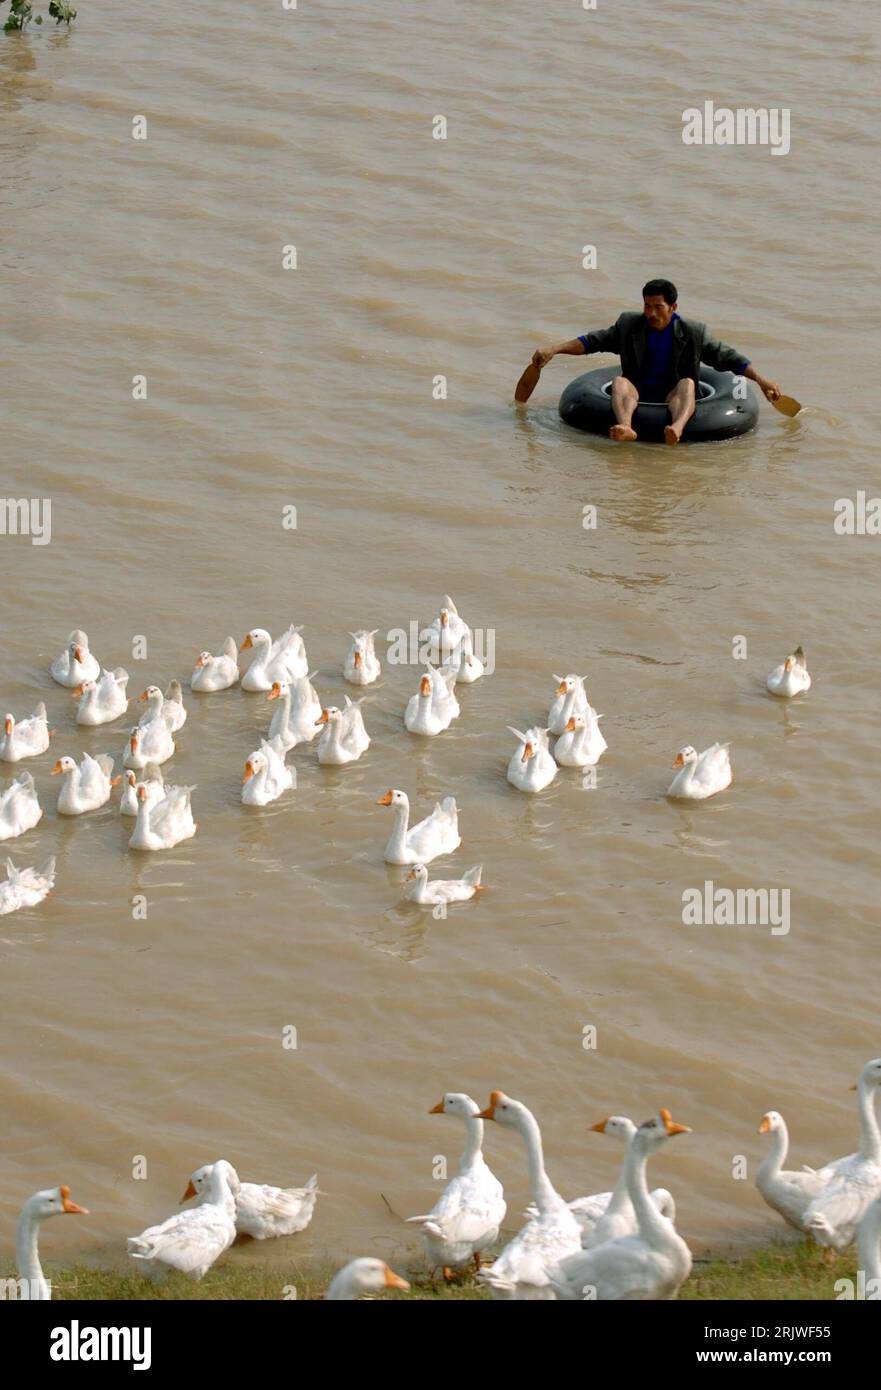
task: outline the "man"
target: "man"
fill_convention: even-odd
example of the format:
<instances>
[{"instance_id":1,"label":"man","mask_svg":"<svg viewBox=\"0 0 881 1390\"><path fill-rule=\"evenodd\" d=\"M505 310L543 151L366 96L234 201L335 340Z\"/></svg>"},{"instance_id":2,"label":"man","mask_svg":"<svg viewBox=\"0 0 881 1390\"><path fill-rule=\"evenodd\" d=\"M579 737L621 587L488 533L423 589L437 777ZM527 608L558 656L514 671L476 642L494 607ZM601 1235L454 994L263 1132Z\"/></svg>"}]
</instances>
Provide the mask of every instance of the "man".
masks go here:
<instances>
[{"instance_id":1,"label":"man","mask_svg":"<svg viewBox=\"0 0 881 1390\"><path fill-rule=\"evenodd\" d=\"M709 337L704 324L679 317L676 287L666 279L651 279L643 288L643 313L624 312L609 329L588 333L557 346L537 349L531 365L539 371L557 354L577 355L604 352L617 353L621 359L621 374L612 381L611 404L617 423L610 428L610 439L630 442L638 437L630 422L639 402L666 402L671 418L664 431L667 444L676 446L694 410L700 363L742 375L756 383L770 401L780 398L780 386L759 374L738 351Z\"/></svg>"}]
</instances>

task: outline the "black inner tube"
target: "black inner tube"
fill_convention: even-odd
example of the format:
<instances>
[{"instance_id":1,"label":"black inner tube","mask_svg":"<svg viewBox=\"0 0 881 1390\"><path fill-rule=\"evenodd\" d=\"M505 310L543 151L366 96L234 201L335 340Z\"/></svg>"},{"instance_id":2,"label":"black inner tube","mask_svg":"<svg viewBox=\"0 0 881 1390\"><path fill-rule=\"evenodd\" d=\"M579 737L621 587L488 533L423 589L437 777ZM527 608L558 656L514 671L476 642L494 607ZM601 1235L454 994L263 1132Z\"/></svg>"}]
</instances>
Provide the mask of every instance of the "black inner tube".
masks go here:
<instances>
[{"instance_id":1,"label":"black inner tube","mask_svg":"<svg viewBox=\"0 0 881 1390\"><path fill-rule=\"evenodd\" d=\"M731 438L754 429L760 412L758 398L747 382L728 373L701 366L699 382L699 396L694 413L683 431L682 442L696 442ZM610 400L611 382L620 372L620 367L597 368L574 379L563 391L559 404L559 414L567 424L577 429L607 436L615 421ZM666 403L639 402L632 423L639 439L649 442L661 442L670 417ZM744 398L735 395L736 382L743 382L740 392Z\"/></svg>"}]
</instances>

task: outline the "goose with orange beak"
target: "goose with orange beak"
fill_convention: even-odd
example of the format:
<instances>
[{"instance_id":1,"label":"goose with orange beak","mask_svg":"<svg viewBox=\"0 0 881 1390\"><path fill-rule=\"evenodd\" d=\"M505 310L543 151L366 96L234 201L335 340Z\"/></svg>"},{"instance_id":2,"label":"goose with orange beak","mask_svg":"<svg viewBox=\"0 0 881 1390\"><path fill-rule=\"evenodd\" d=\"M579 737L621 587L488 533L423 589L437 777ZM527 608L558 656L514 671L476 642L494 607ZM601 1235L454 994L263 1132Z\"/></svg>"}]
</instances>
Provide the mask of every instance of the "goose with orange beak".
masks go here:
<instances>
[{"instance_id":1,"label":"goose with orange beak","mask_svg":"<svg viewBox=\"0 0 881 1390\"><path fill-rule=\"evenodd\" d=\"M156 720L163 720L172 734L182 728L187 718L187 711L183 703L181 684L176 680L171 680L165 693L156 685L149 685L138 699L147 705L138 722L140 727L147 727Z\"/></svg>"},{"instance_id":2,"label":"goose with orange beak","mask_svg":"<svg viewBox=\"0 0 881 1390\"><path fill-rule=\"evenodd\" d=\"M321 719L323 708L311 680L318 673L314 671L307 675L290 681L275 681L266 699L275 704L268 735L269 739L280 753L288 750L303 742L312 742L325 722Z\"/></svg>"},{"instance_id":3,"label":"goose with orange beak","mask_svg":"<svg viewBox=\"0 0 881 1390\"><path fill-rule=\"evenodd\" d=\"M629 1145L625 1162L628 1195L636 1217L636 1230L632 1233L563 1258L553 1281L559 1299L571 1301L673 1300L691 1270L692 1258L688 1247L671 1222L659 1211L648 1190L646 1172L648 1158L674 1136L691 1131L674 1121L668 1110L661 1110L658 1115L639 1126Z\"/></svg>"},{"instance_id":4,"label":"goose with orange beak","mask_svg":"<svg viewBox=\"0 0 881 1390\"><path fill-rule=\"evenodd\" d=\"M62 1185L54 1189L45 1189L36 1193L24 1203L19 1217L16 1235L16 1263L19 1277L27 1281L29 1288L27 1296L30 1300L51 1301L51 1286L45 1278L40 1262L38 1248L39 1231L43 1222L50 1217L61 1215L89 1215L88 1210L72 1201L69 1186Z\"/></svg>"},{"instance_id":5,"label":"goose with orange beak","mask_svg":"<svg viewBox=\"0 0 881 1390\"><path fill-rule=\"evenodd\" d=\"M293 771L285 765L284 755L280 755L272 743L263 740L259 749L251 753L245 763L242 781L241 800L244 805L263 807L276 800L286 791L293 787Z\"/></svg>"},{"instance_id":6,"label":"goose with orange beak","mask_svg":"<svg viewBox=\"0 0 881 1390\"><path fill-rule=\"evenodd\" d=\"M481 888L482 865L477 865L470 869L458 880L429 880L427 866L418 863L411 868L405 883L405 896L407 900L423 906L429 906L469 901Z\"/></svg>"},{"instance_id":7,"label":"goose with orange beak","mask_svg":"<svg viewBox=\"0 0 881 1390\"><path fill-rule=\"evenodd\" d=\"M488 1167L483 1157L484 1124L478 1117L479 1105L465 1093L447 1093L428 1113L453 1115L464 1121L466 1140L457 1175L452 1178L430 1212L425 1215L408 1218L408 1222L420 1224L428 1261L432 1271L442 1267L445 1279L452 1277L453 1271L473 1263L475 1270L480 1268L481 1254L496 1242L506 1209L502 1185Z\"/></svg>"},{"instance_id":8,"label":"goose with orange beak","mask_svg":"<svg viewBox=\"0 0 881 1390\"><path fill-rule=\"evenodd\" d=\"M152 1278L162 1277L174 1268L199 1281L236 1238L235 1202L240 1183L235 1169L226 1160L218 1160L213 1166L205 1198L199 1205L176 1213L163 1222L151 1227L127 1241L128 1254L138 1262L139 1270Z\"/></svg>"},{"instance_id":9,"label":"goose with orange beak","mask_svg":"<svg viewBox=\"0 0 881 1390\"><path fill-rule=\"evenodd\" d=\"M160 716L148 723L131 728L123 753L123 766L137 771L145 769L149 763L160 765L174 756L175 750L175 742L171 731L165 719Z\"/></svg>"},{"instance_id":10,"label":"goose with orange beak","mask_svg":"<svg viewBox=\"0 0 881 1390\"><path fill-rule=\"evenodd\" d=\"M103 670L98 681L84 681L74 689L73 694L78 700L76 715L77 724L85 726L96 726L113 721L126 711L128 704L127 687L129 676L123 667L119 667L112 671Z\"/></svg>"},{"instance_id":11,"label":"goose with orange beak","mask_svg":"<svg viewBox=\"0 0 881 1390\"><path fill-rule=\"evenodd\" d=\"M486 1283L494 1299L521 1301L553 1301L558 1297L553 1282L565 1257L581 1249L581 1232L576 1218L552 1184L545 1169L541 1133L535 1117L525 1105L498 1091L493 1091L487 1108L476 1118L493 1121L520 1134L526 1148L530 1192L537 1213L504 1248L491 1266L480 1273L479 1278Z\"/></svg>"},{"instance_id":12,"label":"goose with orange beak","mask_svg":"<svg viewBox=\"0 0 881 1390\"><path fill-rule=\"evenodd\" d=\"M34 827L40 820L43 813L39 801L33 776L30 772L24 771L0 795L0 841L16 837Z\"/></svg>"},{"instance_id":13,"label":"goose with orange beak","mask_svg":"<svg viewBox=\"0 0 881 1390\"><path fill-rule=\"evenodd\" d=\"M307 674L309 668L300 626L290 625L286 632L274 642L267 630L256 628L247 633L240 647L240 652L253 651L252 661L241 678L242 690L270 692L274 681L295 680Z\"/></svg>"},{"instance_id":14,"label":"goose with orange beak","mask_svg":"<svg viewBox=\"0 0 881 1390\"><path fill-rule=\"evenodd\" d=\"M586 713L573 715L569 718L564 731L555 744L553 756L556 763L560 766L581 768L596 765L608 745L599 728L599 720L603 717L590 709Z\"/></svg>"},{"instance_id":15,"label":"goose with orange beak","mask_svg":"<svg viewBox=\"0 0 881 1390\"><path fill-rule=\"evenodd\" d=\"M140 783L136 789L138 808L136 823L128 844L133 849L153 852L171 848L196 834L197 825L192 818L191 797L195 787L166 785L163 799L151 805L147 787Z\"/></svg>"},{"instance_id":16,"label":"goose with orange beak","mask_svg":"<svg viewBox=\"0 0 881 1390\"><path fill-rule=\"evenodd\" d=\"M756 1173L756 1187L766 1203L783 1217L788 1224L806 1234L805 1213L812 1199L823 1188L823 1176L811 1169L799 1171L783 1169L789 1146L788 1130L783 1116L778 1111L769 1111L762 1118L758 1128L758 1133L771 1135L770 1147Z\"/></svg>"},{"instance_id":17,"label":"goose with orange beak","mask_svg":"<svg viewBox=\"0 0 881 1390\"><path fill-rule=\"evenodd\" d=\"M347 696L345 710L332 706L325 708L316 722L317 726L324 726L318 745L317 754L319 763L323 765L343 765L358 760L371 744L358 703L352 703Z\"/></svg>"},{"instance_id":18,"label":"goose with orange beak","mask_svg":"<svg viewBox=\"0 0 881 1390\"><path fill-rule=\"evenodd\" d=\"M471 630L459 614L455 604L449 595L444 595L436 618L424 629L420 632L420 643L429 645L427 654L430 660L436 663L446 661L464 638L472 639Z\"/></svg>"},{"instance_id":19,"label":"goose with orange beak","mask_svg":"<svg viewBox=\"0 0 881 1390\"><path fill-rule=\"evenodd\" d=\"M81 630L75 630L69 635L66 648L50 664L50 675L60 685L71 688L78 686L84 681L97 680L101 673L100 664L89 649L88 636Z\"/></svg>"},{"instance_id":20,"label":"goose with orange beak","mask_svg":"<svg viewBox=\"0 0 881 1390\"><path fill-rule=\"evenodd\" d=\"M384 860L392 865L425 864L442 855L453 853L461 844L458 826L458 810L455 798L447 797L435 805L430 815L412 827L409 826L410 804L406 793L399 789L389 789L375 804L393 807L395 815L394 827L384 852Z\"/></svg>"},{"instance_id":21,"label":"goose with orange beak","mask_svg":"<svg viewBox=\"0 0 881 1390\"><path fill-rule=\"evenodd\" d=\"M409 1283L390 1269L384 1261L370 1257L363 1257L352 1261L339 1271L332 1281L325 1295L327 1301L351 1301L392 1290L409 1291Z\"/></svg>"},{"instance_id":22,"label":"goose with orange beak","mask_svg":"<svg viewBox=\"0 0 881 1390\"><path fill-rule=\"evenodd\" d=\"M25 908L36 906L48 896L54 886L55 878L55 857L50 857L39 866L17 869L11 859L6 859L7 880L0 884L0 916Z\"/></svg>"},{"instance_id":23,"label":"goose with orange beak","mask_svg":"<svg viewBox=\"0 0 881 1390\"><path fill-rule=\"evenodd\" d=\"M454 682L466 684L474 683L485 674L485 664L475 655L472 636L469 630L460 640L440 669L445 677L452 675Z\"/></svg>"},{"instance_id":24,"label":"goose with orange beak","mask_svg":"<svg viewBox=\"0 0 881 1390\"><path fill-rule=\"evenodd\" d=\"M152 807L162 800L165 794L164 778L160 768L155 764L149 763L139 778L133 769L126 769L123 778L123 789L120 800L120 816L136 817L138 812L138 786L146 787L148 806Z\"/></svg>"},{"instance_id":25,"label":"goose with orange beak","mask_svg":"<svg viewBox=\"0 0 881 1390\"><path fill-rule=\"evenodd\" d=\"M344 662L343 669L344 679L357 686L364 686L374 683L381 675L381 664L375 652L375 637L378 630L361 630L349 633L352 643Z\"/></svg>"},{"instance_id":26,"label":"goose with orange beak","mask_svg":"<svg viewBox=\"0 0 881 1390\"><path fill-rule=\"evenodd\" d=\"M240 681L235 640L232 636L227 636L220 650L215 656L209 651L203 651L196 660L190 680L190 687L193 692L210 693L230 688Z\"/></svg>"},{"instance_id":27,"label":"goose with orange beak","mask_svg":"<svg viewBox=\"0 0 881 1390\"><path fill-rule=\"evenodd\" d=\"M303 1187L282 1189L271 1185L240 1182L234 1194L236 1211L235 1221L237 1233L259 1240L290 1236L303 1230L310 1224L319 1194L317 1174L313 1174ZM200 1203L208 1199L214 1165L205 1165L192 1173L181 1202L196 1197Z\"/></svg>"},{"instance_id":28,"label":"goose with orange beak","mask_svg":"<svg viewBox=\"0 0 881 1390\"><path fill-rule=\"evenodd\" d=\"M10 763L15 763L24 759L36 756L48 750L51 732L48 727L48 722L45 704L41 701L35 708L30 717L17 722L12 714L6 713L3 723L3 731L0 735L0 760Z\"/></svg>"},{"instance_id":29,"label":"goose with orange beak","mask_svg":"<svg viewBox=\"0 0 881 1390\"><path fill-rule=\"evenodd\" d=\"M445 731L459 714L460 708L443 673L429 666L426 673L420 679L418 692L408 700L404 715L405 726L410 733L425 737L434 737Z\"/></svg>"},{"instance_id":30,"label":"goose with orange beak","mask_svg":"<svg viewBox=\"0 0 881 1390\"><path fill-rule=\"evenodd\" d=\"M733 776L728 749L731 745L715 743L700 754L690 745L679 750L673 765L677 772L667 791L667 796L676 799L706 799L724 790L731 785Z\"/></svg>"},{"instance_id":31,"label":"goose with orange beak","mask_svg":"<svg viewBox=\"0 0 881 1390\"><path fill-rule=\"evenodd\" d=\"M556 762L550 752L548 744L548 730L536 726L524 733L509 725L508 730L518 739L520 745L511 758L507 770L507 780L520 791L532 794L542 791L555 779L558 770Z\"/></svg>"},{"instance_id":32,"label":"goose with orange beak","mask_svg":"<svg viewBox=\"0 0 881 1390\"><path fill-rule=\"evenodd\" d=\"M548 731L554 735L560 735L564 733L569 720L574 715L585 714L591 709L584 684L585 678L574 673L563 677L554 675L553 679L558 683L549 710L547 722Z\"/></svg>"},{"instance_id":33,"label":"goose with orange beak","mask_svg":"<svg viewBox=\"0 0 881 1390\"><path fill-rule=\"evenodd\" d=\"M881 1058L875 1058L864 1064L856 1087L859 1096L858 1107L860 1130L860 1143L857 1152L836 1160L818 1171L822 1186L806 1208L804 1215L805 1224L813 1238L829 1252L845 1250L856 1239L857 1229L870 1204L881 1196L881 1131L876 1104L881 1088Z\"/></svg>"},{"instance_id":34,"label":"goose with orange beak","mask_svg":"<svg viewBox=\"0 0 881 1390\"><path fill-rule=\"evenodd\" d=\"M62 780L57 803L58 814L73 816L82 814L98 809L109 801L113 788L121 781L121 775L113 776L114 759L108 754L100 754L94 757L84 752L79 767L72 757L66 756L59 759L52 768L52 775L60 775Z\"/></svg>"},{"instance_id":35,"label":"goose with orange beak","mask_svg":"<svg viewBox=\"0 0 881 1390\"><path fill-rule=\"evenodd\" d=\"M812 680L806 665L806 658L803 648L799 645L784 661L770 672L766 681L767 688L771 694L784 698L789 698L805 692L811 688Z\"/></svg>"}]
</instances>

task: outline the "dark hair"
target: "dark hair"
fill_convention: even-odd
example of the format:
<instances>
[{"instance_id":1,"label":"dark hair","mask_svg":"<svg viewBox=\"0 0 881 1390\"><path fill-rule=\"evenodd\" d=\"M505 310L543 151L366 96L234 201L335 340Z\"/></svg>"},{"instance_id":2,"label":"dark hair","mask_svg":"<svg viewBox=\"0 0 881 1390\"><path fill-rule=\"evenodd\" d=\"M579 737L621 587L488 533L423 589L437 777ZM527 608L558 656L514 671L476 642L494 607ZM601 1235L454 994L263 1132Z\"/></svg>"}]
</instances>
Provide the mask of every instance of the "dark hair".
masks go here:
<instances>
[{"instance_id":1,"label":"dark hair","mask_svg":"<svg viewBox=\"0 0 881 1390\"><path fill-rule=\"evenodd\" d=\"M645 284L642 290L643 299L653 296L662 295L665 301L669 305L676 303L678 299L676 287L668 280L660 278L651 280Z\"/></svg>"}]
</instances>

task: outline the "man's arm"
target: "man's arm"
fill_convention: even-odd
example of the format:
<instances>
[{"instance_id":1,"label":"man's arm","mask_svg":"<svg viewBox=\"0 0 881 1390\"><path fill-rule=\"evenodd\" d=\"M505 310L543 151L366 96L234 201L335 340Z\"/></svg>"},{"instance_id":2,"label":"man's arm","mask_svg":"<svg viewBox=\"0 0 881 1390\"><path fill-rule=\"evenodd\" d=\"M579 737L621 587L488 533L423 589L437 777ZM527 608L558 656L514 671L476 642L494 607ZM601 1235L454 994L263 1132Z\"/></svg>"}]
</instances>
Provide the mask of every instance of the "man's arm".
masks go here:
<instances>
[{"instance_id":1,"label":"man's arm","mask_svg":"<svg viewBox=\"0 0 881 1390\"><path fill-rule=\"evenodd\" d=\"M619 353L619 341L618 324L606 329L592 332L560 344L537 349L532 358L532 364L541 370L555 355L580 355L599 352Z\"/></svg>"},{"instance_id":2,"label":"man's arm","mask_svg":"<svg viewBox=\"0 0 881 1390\"><path fill-rule=\"evenodd\" d=\"M735 373L755 382L769 400L777 400L781 394L780 386L775 382L762 376L741 353L729 346L711 338L705 338L701 351L701 360L717 370Z\"/></svg>"}]
</instances>

